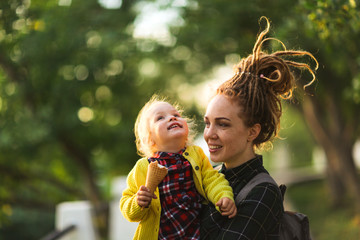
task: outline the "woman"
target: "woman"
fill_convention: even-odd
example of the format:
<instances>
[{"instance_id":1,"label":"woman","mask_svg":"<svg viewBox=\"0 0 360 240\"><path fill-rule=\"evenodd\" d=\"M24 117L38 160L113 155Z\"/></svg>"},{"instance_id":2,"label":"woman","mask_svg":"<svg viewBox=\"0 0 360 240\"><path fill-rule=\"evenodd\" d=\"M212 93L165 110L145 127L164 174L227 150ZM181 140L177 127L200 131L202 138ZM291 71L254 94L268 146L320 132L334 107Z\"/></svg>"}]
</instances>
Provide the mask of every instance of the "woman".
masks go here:
<instances>
[{"instance_id":1,"label":"woman","mask_svg":"<svg viewBox=\"0 0 360 240\"><path fill-rule=\"evenodd\" d=\"M261 48L264 42L271 39L265 37L269 30L270 25L266 17L267 28L260 33L254 47L252 54L239 62L235 68L236 74L217 88L216 94L209 103L204 117L205 124L204 137L209 147L210 157L213 162L223 162L220 172L224 174L234 191L234 197L258 173L267 172L262 163L262 156L257 154L255 150L259 149L270 143L273 138L277 137L280 125L280 118L282 113L281 98L290 99L295 85L295 79L289 67L306 68L313 76L313 80L307 86L315 80L314 74L309 65L302 63L282 59L283 56L310 56L317 63L316 59L310 53L302 51L280 51L270 54L262 52ZM282 196L277 186L270 183L262 183L253 188L245 199L237 206L238 210L236 217L229 219L222 217L211 203L202 210L201 234L202 239L224 239L228 240L237 239L279 239L279 220L283 214Z\"/></svg>"}]
</instances>

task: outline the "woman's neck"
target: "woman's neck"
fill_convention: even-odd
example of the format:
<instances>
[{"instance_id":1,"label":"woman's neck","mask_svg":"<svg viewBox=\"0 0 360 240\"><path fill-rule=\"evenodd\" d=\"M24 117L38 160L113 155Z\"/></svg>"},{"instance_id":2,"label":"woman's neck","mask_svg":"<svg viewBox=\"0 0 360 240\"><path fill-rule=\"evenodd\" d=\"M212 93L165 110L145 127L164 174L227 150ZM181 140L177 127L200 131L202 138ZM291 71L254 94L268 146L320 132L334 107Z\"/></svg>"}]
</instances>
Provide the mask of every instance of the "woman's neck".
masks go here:
<instances>
[{"instance_id":1,"label":"woman's neck","mask_svg":"<svg viewBox=\"0 0 360 240\"><path fill-rule=\"evenodd\" d=\"M229 169L237 167L251 160L257 156L253 150L251 151L245 152L242 156L236 159L231 160L226 162L224 162L226 169Z\"/></svg>"}]
</instances>

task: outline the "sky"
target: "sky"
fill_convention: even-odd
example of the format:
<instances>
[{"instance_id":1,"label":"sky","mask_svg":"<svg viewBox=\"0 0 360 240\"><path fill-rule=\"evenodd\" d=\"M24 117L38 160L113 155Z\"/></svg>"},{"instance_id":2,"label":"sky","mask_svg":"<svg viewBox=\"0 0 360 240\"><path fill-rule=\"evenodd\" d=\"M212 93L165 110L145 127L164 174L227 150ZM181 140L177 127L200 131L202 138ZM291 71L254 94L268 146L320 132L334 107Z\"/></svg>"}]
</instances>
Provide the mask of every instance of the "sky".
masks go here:
<instances>
[{"instance_id":1,"label":"sky","mask_svg":"<svg viewBox=\"0 0 360 240\"><path fill-rule=\"evenodd\" d=\"M156 0L158 1L152 2L141 1L136 5L136 9L139 13L134 23L135 27L134 33L134 37L139 38L146 38L157 39L163 42L165 38L170 38L170 34L168 30L168 26L171 25L181 24L182 20L178 12L178 8L187 4L187 0L177 0L173 1L165 0ZM122 4L122 0L98 0L101 5L106 8L112 9L116 8L120 8ZM71 2L71 0L59 0L59 2Z\"/></svg>"},{"instance_id":2,"label":"sky","mask_svg":"<svg viewBox=\"0 0 360 240\"><path fill-rule=\"evenodd\" d=\"M99 0L99 2L102 6L106 8L113 9L120 8L122 4L122 0Z\"/></svg>"}]
</instances>

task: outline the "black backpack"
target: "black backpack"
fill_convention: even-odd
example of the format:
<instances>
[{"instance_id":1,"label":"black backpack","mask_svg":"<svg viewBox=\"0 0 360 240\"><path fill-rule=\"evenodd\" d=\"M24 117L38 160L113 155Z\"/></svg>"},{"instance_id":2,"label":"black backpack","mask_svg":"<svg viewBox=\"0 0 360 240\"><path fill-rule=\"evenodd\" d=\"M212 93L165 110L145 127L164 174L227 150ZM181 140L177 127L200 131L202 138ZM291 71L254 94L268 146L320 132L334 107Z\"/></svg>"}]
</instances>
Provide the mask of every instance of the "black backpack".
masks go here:
<instances>
[{"instance_id":1,"label":"black backpack","mask_svg":"<svg viewBox=\"0 0 360 240\"><path fill-rule=\"evenodd\" d=\"M301 213L288 211L284 211L282 218L280 221L280 240L311 240L310 232L309 221L307 216ZM239 193L236 197L235 202L237 207L241 201L244 200L253 187L259 184L264 182L271 183L278 186L274 179L270 175L266 173L259 173L249 181ZM282 185L278 187L282 194L283 200L286 189L286 185Z\"/></svg>"}]
</instances>

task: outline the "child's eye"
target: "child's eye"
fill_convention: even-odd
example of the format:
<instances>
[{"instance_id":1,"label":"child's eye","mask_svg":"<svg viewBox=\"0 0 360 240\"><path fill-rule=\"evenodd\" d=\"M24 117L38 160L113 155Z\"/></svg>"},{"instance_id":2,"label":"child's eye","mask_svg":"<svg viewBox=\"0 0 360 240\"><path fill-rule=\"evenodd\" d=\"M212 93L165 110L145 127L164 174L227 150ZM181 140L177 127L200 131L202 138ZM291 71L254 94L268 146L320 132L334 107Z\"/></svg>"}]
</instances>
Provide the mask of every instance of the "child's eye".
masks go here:
<instances>
[{"instance_id":1,"label":"child's eye","mask_svg":"<svg viewBox=\"0 0 360 240\"><path fill-rule=\"evenodd\" d=\"M174 117L181 117L180 114L174 114Z\"/></svg>"},{"instance_id":2,"label":"child's eye","mask_svg":"<svg viewBox=\"0 0 360 240\"><path fill-rule=\"evenodd\" d=\"M156 121L158 121L164 118L163 116L158 116L156 119Z\"/></svg>"}]
</instances>

